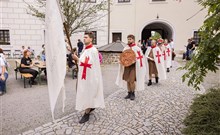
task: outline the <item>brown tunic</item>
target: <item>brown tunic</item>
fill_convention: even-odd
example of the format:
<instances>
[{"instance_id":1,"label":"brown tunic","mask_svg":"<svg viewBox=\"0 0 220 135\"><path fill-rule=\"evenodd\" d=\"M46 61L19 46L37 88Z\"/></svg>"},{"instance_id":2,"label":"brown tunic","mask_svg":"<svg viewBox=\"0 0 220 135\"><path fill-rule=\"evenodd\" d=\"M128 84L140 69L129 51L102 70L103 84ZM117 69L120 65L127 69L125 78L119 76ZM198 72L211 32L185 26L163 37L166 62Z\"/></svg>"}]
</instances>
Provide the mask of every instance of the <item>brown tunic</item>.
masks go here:
<instances>
[{"instance_id":1,"label":"brown tunic","mask_svg":"<svg viewBox=\"0 0 220 135\"><path fill-rule=\"evenodd\" d=\"M123 79L124 80L128 82L135 82L136 80L136 67L135 63L131 65L132 66L126 67L124 68Z\"/></svg>"},{"instance_id":2,"label":"brown tunic","mask_svg":"<svg viewBox=\"0 0 220 135\"><path fill-rule=\"evenodd\" d=\"M158 73L155 62L151 60L148 60L149 68L149 75L155 74L156 76ZM149 54L149 57L153 59L154 59L153 52L153 50L151 50Z\"/></svg>"}]
</instances>

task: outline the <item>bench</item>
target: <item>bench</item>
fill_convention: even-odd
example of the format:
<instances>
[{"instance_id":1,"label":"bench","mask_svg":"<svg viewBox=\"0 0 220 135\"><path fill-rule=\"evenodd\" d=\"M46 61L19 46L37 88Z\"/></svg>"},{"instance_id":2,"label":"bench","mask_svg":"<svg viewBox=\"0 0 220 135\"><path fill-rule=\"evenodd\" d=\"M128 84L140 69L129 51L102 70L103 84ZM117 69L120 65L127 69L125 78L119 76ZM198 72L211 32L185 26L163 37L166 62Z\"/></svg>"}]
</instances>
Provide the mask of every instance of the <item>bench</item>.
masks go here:
<instances>
[{"instance_id":1,"label":"bench","mask_svg":"<svg viewBox=\"0 0 220 135\"><path fill-rule=\"evenodd\" d=\"M15 50L13 54L13 58L20 58L21 54L21 51L19 50Z\"/></svg>"},{"instance_id":2,"label":"bench","mask_svg":"<svg viewBox=\"0 0 220 135\"><path fill-rule=\"evenodd\" d=\"M8 57L6 58L11 58L11 50L3 50L4 54Z\"/></svg>"},{"instance_id":3,"label":"bench","mask_svg":"<svg viewBox=\"0 0 220 135\"><path fill-rule=\"evenodd\" d=\"M24 88L26 88L26 79L28 79L30 83L29 82L30 86L31 87L32 87L31 82L31 78L34 76L28 73L21 73L21 75L24 79Z\"/></svg>"}]
</instances>

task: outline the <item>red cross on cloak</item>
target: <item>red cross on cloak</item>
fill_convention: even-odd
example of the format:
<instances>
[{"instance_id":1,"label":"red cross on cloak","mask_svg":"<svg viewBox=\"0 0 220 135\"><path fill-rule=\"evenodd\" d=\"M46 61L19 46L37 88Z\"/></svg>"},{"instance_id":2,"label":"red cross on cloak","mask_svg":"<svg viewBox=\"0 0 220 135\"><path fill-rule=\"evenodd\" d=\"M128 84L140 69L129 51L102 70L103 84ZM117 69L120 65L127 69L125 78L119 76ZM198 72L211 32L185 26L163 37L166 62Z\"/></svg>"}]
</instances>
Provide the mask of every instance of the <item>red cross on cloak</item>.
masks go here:
<instances>
[{"instance_id":1,"label":"red cross on cloak","mask_svg":"<svg viewBox=\"0 0 220 135\"><path fill-rule=\"evenodd\" d=\"M168 47L167 50L168 56L170 56L170 49Z\"/></svg>"},{"instance_id":2,"label":"red cross on cloak","mask_svg":"<svg viewBox=\"0 0 220 135\"><path fill-rule=\"evenodd\" d=\"M164 60L166 60L166 50L165 52L164 50L162 55L164 56Z\"/></svg>"},{"instance_id":3,"label":"red cross on cloak","mask_svg":"<svg viewBox=\"0 0 220 135\"><path fill-rule=\"evenodd\" d=\"M140 51L137 51L138 55L137 59L140 59L140 67L144 66L143 65L142 63L143 55L142 56Z\"/></svg>"},{"instance_id":4,"label":"red cross on cloak","mask_svg":"<svg viewBox=\"0 0 220 135\"><path fill-rule=\"evenodd\" d=\"M86 57L85 60L84 64L82 61L80 64L80 66L83 66L83 71L81 80L82 79L83 81L83 79L86 80L86 74L87 68L90 68L91 69L92 64L88 64L89 58L90 57Z\"/></svg>"},{"instance_id":5,"label":"red cross on cloak","mask_svg":"<svg viewBox=\"0 0 220 135\"><path fill-rule=\"evenodd\" d=\"M157 51L156 57L158 57L158 63L160 63L160 59L161 55L159 51Z\"/></svg>"}]
</instances>

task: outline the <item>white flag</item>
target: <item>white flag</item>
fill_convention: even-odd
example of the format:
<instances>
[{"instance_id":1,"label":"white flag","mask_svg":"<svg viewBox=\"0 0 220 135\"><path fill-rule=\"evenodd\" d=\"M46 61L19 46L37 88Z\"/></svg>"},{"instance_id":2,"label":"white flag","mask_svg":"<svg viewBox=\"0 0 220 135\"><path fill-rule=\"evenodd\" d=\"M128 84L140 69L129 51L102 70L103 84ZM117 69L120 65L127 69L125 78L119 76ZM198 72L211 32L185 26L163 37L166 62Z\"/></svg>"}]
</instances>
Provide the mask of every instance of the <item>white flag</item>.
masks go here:
<instances>
[{"instance_id":1,"label":"white flag","mask_svg":"<svg viewBox=\"0 0 220 135\"><path fill-rule=\"evenodd\" d=\"M63 26L62 17L59 8L59 6L56 0L47 0L46 3L46 40L45 42L46 60L47 76L50 104L52 115L53 121L54 119L54 111L57 99L60 93L62 93L63 103L63 110L64 112L66 94L65 96L65 94L64 81L66 73L66 50L64 38Z\"/></svg>"}]
</instances>

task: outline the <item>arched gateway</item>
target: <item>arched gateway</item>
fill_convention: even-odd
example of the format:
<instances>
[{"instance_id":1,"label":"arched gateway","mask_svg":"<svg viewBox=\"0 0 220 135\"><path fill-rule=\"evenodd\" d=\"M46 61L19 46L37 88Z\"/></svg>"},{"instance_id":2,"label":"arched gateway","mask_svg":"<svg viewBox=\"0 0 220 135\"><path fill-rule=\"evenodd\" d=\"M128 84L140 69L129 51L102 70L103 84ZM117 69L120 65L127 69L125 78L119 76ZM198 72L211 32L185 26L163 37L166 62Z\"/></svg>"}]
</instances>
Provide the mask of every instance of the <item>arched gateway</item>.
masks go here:
<instances>
[{"instance_id":1,"label":"arched gateway","mask_svg":"<svg viewBox=\"0 0 220 135\"><path fill-rule=\"evenodd\" d=\"M174 29L168 22L161 20L156 20L149 22L142 27L141 38L142 41L150 38L151 36L152 31L158 32L162 37L164 39L174 39L175 34Z\"/></svg>"}]
</instances>

